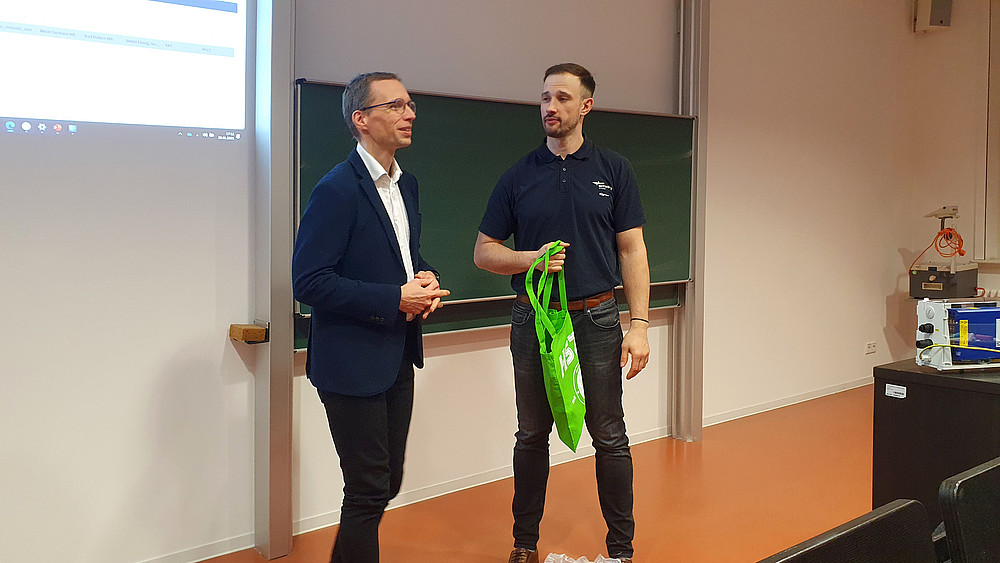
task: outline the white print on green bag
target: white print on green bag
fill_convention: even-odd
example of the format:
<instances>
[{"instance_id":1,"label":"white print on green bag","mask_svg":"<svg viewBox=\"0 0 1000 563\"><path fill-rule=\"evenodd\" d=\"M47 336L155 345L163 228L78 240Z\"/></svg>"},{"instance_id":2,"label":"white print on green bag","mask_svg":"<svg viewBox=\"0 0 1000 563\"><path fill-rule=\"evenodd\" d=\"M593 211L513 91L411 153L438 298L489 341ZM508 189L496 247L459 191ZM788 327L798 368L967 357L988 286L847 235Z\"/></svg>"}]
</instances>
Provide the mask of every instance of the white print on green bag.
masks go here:
<instances>
[{"instance_id":1,"label":"white print on green bag","mask_svg":"<svg viewBox=\"0 0 1000 563\"><path fill-rule=\"evenodd\" d=\"M575 333L570 333L567 337L567 345L563 350L559 358L560 365L563 372L567 371L569 366L573 364L575 357ZM581 369L578 362L576 363L573 378L574 382L575 400L585 405L585 399L583 386Z\"/></svg>"},{"instance_id":2,"label":"white print on green bag","mask_svg":"<svg viewBox=\"0 0 1000 563\"><path fill-rule=\"evenodd\" d=\"M569 367L575 358L574 350L575 346L569 345L574 343L575 339L575 335L571 332L567 337L567 345L562 352L559 359L562 370L565 372Z\"/></svg>"},{"instance_id":3,"label":"white print on green bag","mask_svg":"<svg viewBox=\"0 0 1000 563\"><path fill-rule=\"evenodd\" d=\"M575 370L575 395L574 399L578 401L583 404L585 403L584 389L582 379L582 372L578 363Z\"/></svg>"}]
</instances>

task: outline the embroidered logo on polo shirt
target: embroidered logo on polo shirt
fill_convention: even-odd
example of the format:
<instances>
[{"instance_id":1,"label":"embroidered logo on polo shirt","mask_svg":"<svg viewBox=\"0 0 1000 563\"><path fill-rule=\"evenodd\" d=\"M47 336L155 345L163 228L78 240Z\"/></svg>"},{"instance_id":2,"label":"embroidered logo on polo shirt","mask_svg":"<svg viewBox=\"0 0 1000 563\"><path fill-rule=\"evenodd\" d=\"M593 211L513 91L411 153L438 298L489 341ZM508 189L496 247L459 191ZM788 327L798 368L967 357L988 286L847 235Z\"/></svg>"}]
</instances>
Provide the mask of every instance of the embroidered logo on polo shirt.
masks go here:
<instances>
[{"instance_id":1,"label":"embroidered logo on polo shirt","mask_svg":"<svg viewBox=\"0 0 1000 563\"><path fill-rule=\"evenodd\" d=\"M597 187L598 191L598 195L605 197L611 197L611 193L613 190L612 186L602 181L593 181L592 183Z\"/></svg>"}]
</instances>

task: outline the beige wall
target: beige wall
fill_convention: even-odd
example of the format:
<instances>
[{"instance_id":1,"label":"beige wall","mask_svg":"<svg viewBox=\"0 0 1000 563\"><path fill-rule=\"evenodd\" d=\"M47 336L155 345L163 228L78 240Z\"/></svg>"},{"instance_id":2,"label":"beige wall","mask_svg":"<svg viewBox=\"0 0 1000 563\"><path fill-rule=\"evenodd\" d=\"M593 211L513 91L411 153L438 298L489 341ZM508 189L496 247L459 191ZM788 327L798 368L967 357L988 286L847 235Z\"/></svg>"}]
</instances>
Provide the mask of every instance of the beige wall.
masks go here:
<instances>
[{"instance_id":1,"label":"beige wall","mask_svg":"<svg viewBox=\"0 0 1000 563\"><path fill-rule=\"evenodd\" d=\"M714 0L711 5L708 123L704 381L706 420L712 422L870 380L871 366L913 355L914 303L906 299L905 270L937 232L938 224L922 215L941 205L959 205L963 214L957 225L971 246L975 188L984 178L988 18L987 1L955 3L951 29L914 35L908 24L910 0L822 2ZM879 353L867 356L862 352L867 341L877 341Z\"/></svg>"},{"instance_id":2,"label":"beige wall","mask_svg":"<svg viewBox=\"0 0 1000 563\"><path fill-rule=\"evenodd\" d=\"M539 99L542 74L548 66L561 62L578 62L591 70L597 79L596 104L603 108L676 113L677 64L676 57L676 18L674 1L632 0L623 3L594 0L579 0L570 4L517 0L490 2L479 0L383 0L376 2L331 2L327 0L297 0L295 67L297 76L317 80L345 82L357 73L383 69L399 73L408 88L420 91L534 102ZM377 37L372 34L377 22Z\"/></svg>"}]
</instances>

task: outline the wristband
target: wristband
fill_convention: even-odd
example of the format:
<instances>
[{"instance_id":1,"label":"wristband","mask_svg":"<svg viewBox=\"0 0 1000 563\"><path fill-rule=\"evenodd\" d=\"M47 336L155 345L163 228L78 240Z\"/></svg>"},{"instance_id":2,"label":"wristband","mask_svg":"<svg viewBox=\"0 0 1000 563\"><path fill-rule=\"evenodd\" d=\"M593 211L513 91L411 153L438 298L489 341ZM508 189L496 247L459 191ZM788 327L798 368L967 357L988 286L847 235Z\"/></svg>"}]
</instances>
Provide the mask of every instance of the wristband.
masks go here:
<instances>
[{"instance_id":1,"label":"wristband","mask_svg":"<svg viewBox=\"0 0 1000 563\"><path fill-rule=\"evenodd\" d=\"M632 317L631 319L630 317L630 322L635 321L641 321L646 323L649 324L649 322L647 319L636 317Z\"/></svg>"}]
</instances>

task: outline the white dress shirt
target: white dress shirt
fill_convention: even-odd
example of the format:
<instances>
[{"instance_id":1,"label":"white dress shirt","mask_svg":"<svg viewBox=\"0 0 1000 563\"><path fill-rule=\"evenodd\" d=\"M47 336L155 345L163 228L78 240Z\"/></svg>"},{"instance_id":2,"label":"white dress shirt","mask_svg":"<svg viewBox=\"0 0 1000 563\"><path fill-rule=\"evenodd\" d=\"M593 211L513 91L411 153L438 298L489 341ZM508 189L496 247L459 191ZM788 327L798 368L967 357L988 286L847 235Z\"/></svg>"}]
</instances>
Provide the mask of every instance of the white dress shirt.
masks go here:
<instances>
[{"instance_id":1,"label":"white dress shirt","mask_svg":"<svg viewBox=\"0 0 1000 563\"><path fill-rule=\"evenodd\" d=\"M409 226L405 205L398 185L398 181L402 173L397 162L393 160L388 174L380 163L358 143L357 150L370 174L392 224L399 247L408 280L412 280L414 276L412 258L410 253Z\"/></svg>"}]
</instances>

